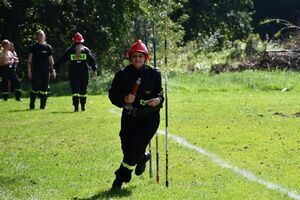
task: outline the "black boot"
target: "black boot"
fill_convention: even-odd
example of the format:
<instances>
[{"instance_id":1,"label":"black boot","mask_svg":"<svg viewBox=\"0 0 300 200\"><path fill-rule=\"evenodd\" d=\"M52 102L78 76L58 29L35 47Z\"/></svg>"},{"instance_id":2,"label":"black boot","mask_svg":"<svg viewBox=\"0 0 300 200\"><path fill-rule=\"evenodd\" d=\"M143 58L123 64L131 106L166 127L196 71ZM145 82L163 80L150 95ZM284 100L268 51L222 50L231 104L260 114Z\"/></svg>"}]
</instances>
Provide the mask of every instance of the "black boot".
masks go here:
<instances>
[{"instance_id":1,"label":"black boot","mask_svg":"<svg viewBox=\"0 0 300 200\"><path fill-rule=\"evenodd\" d=\"M21 89L16 89L15 92L15 100L18 101L22 101L21 96Z\"/></svg>"},{"instance_id":2,"label":"black boot","mask_svg":"<svg viewBox=\"0 0 300 200\"><path fill-rule=\"evenodd\" d=\"M78 112L79 111L78 104L76 105L74 105L74 112Z\"/></svg>"},{"instance_id":3,"label":"black boot","mask_svg":"<svg viewBox=\"0 0 300 200\"><path fill-rule=\"evenodd\" d=\"M120 190L122 186L123 182L120 180L116 178L113 183L111 189L112 190Z\"/></svg>"},{"instance_id":4,"label":"black boot","mask_svg":"<svg viewBox=\"0 0 300 200\"><path fill-rule=\"evenodd\" d=\"M5 102L6 101L7 101L9 97L9 92L2 92L2 96Z\"/></svg>"},{"instance_id":5,"label":"black boot","mask_svg":"<svg viewBox=\"0 0 300 200\"><path fill-rule=\"evenodd\" d=\"M47 100L47 94L40 94L40 109L45 109Z\"/></svg>"},{"instance_id":6,"label":"black boot","mask_svg":"<svg viewBox=\"0 0 300 200\"><path fill-rule=\"evenodd\" d=\"M132 177L131 172L132 174L132 169L128 169L128 168L123 166L123 165L122 163L117 171L115 171L115 173L116 177L112 185L112 190L117 189L121 189L121 187L124 182L126 183L130 182L130 181Z\"/></svg>"},{"instance_id":7,"label":"black boot","mask_svg":"<svg viewBox=\"0 0 300 200\"><path fill-rule=\"evenodd\" d=\"M151 157L150 152L149 154L148 152L144 154L139 161L136 166L135 170L135 174L138 176L142 175L146 168L146 164L148 160L150 160Z\"/></svg>"},{"instance_id":8,"label":"black boot","mask_svg":"<svg viewBox=\"0 0 300 200\"><path fill-rule=\"evenodd\" d=\"M79 105L79 97L77 96L73 96L72 99L74 108L74 112L78 112L79 108L78 109Z\"/></svg>"},{"instance_id":9,"label":"black boot","mask_svg":"<svg viewBox=\"0 0 300 200\"><path fill-rule=\"evenodd\" d=\"M87 110L86 109L85 105L81 104L81 110L83 111Z\"/></svg>"},{"instance_id":10,"label":"black boot","mask_svg":"<svg viewBox=\"0 0 300 200\"><path fill-rule=\"evenodd\" d=\"M86 97L80 97L81 110L84 111L86 110L86 105L85 107L86 103Z\"/></svg>"},{"instance_id":11,"label":"black boot","mask_svg":"<svg viewBox=\"0 0 300 200\"><path fill-rule=\"evenodd\" d=\"M35 107L35 102L37 94L31 91L30 94L30 106L29 104L30 109L34 109Z\"/></svg>"}]
</instances>

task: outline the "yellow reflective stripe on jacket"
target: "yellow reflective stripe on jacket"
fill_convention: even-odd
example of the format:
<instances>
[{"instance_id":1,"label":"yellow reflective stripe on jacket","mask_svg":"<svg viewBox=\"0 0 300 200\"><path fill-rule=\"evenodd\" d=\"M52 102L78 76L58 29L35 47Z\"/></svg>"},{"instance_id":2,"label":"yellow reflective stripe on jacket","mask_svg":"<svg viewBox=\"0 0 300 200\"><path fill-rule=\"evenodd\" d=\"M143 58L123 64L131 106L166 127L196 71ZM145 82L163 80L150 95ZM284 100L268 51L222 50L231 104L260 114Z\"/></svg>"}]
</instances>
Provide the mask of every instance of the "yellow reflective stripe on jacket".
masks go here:
<instances>
[{"instance_id":1,"label":"yellow reflective stripe on jacket","mask_svg":"<svg viewBox=\"0 0 300 200\"><path fill-rule=\"evenodd\" d=\"M122 166L130 170L134 170L135 166L128 165L127 163L123 162L122 161Z\"/></svg>"},{"instance_id":2,"label":"yellow reflective stripe on jacket","mask_svg":"<svg viewBox=\"0 0 300 200\"><path fill-rule=\"evenodd\" d=\"M76 97L80 97L80 94L79 93L75 93L71 95L74 97L75 96Z\"/></svg>"},{"instance_id":3,"label":"yellow reflective stripe on jacket","mask_svg":"<svg viewBox=\"0 0 300 200\"><path fill-rule=\"evenodd\" d=\"M80 94L80 97L87 97L87 94Z\"/></svg>"},{"instance_id":4,"label":"yellow reflective stripe on jacket","mask_svg":"<svg viewBox=\"0 0 300 200\"><path fill-rule=\"evenodd\" d=\"M77 56L77 54L71 54L70 57L71 61L74 61L87 60L87 55L85 54L80 54L80 56Z\"/></svg>"}]
</instances>

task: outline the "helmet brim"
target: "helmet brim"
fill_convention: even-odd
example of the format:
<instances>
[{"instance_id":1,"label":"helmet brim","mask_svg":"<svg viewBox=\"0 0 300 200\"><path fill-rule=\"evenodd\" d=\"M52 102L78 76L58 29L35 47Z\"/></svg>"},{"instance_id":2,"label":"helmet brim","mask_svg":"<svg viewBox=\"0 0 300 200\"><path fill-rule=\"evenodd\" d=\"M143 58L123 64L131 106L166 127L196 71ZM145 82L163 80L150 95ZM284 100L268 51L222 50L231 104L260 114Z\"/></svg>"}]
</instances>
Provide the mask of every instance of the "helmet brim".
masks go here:
<instances>
[{"instance_id":1,"label":"helmet brim","mask_svg":"<svg viewBox=\"0 0 300 200\"><path fill-rule=\"evenodd\" d=\"M133 51L128 51L126 54L126 58L130 60L130 54L134 52L136 52L143 53L145 56L145 61L146 61L150 60L150 56L149 53L144 52L144 51L135 50Z\"/></svg>"},{"instance_id":2,"label":"helmet brim","mask_svg":"<svg viewBox=\"0 0 300 200\"><path fill-rule=\"evenodd\" d=\"M74 40L73 38L73 42L76 43L83 43L84 41L84 39L80 40Z\"/></svg>"}]
</instances>

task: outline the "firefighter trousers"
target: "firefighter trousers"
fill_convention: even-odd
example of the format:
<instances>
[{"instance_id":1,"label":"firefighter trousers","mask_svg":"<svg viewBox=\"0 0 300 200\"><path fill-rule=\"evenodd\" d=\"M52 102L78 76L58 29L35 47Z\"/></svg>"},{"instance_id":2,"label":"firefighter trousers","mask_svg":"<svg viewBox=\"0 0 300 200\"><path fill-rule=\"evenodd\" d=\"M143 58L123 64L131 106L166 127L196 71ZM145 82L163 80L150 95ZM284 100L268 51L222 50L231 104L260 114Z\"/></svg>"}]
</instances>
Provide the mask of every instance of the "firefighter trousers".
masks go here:
<instances>
[{"instance_id":1,"label":"firefighter trousers","mask_svg":"<svg viewBox=\"0 0 300 200\"><path fill-rule=\"evenodd\" d=\"M37 96L39 95L40 99L40 108L43 109L46 107L47 97L48 94L49 80L50 79L49 70L43 70L39 71L37 70L33 70L32 73L32 89L30 93L30 109L34 109L35 105L35 101Z\"/></svg>"},{"instance_id":2,"label":"firefighter trousers","mask_svg":"<svg viewBox=\"0 0 300 200\"><path fill-rule=\"evenodd\" d=\"M157 130L159 125L159 112L152 113L149 115L139 118L134 117L131 115L127 115L123 112L121 123L121 127L120 136L122 148L123 155L123 159L121 164L119 168L115 173L117 179L123 182L129 182L131 178L131 173L140 159L142 159L145 153L147 146Z\"/></svg>"},{"instance_id":3,"label":"firefighter trousers","mask_svg":"<svg viewBox=\"0 0 300 200\"><path fill-rule=\"evenodd\" d=\"M72 101L76 111L76 106L78 109L79 102L81 105L81 109L85 111L85 107L87 96L88 76L88 71L82 71L82 72L73 70L75 71L70 70L69 75L69 79L71 87L72 93Z\"/></svg>"},{"instance_id":4,"label":"firefighter trousers","mask_svg":"<svg viewBox=\"0 0 300 200\"><path fill-rule=\"evenodd\" d=\"M7 100L9 96L9 90L8 86L9 76L9 67L10 69L9 65L4 65L6 66L1 66L0 69L0 75L2 79L2 96L4 100Z\"/></svg>"}]
</instances>

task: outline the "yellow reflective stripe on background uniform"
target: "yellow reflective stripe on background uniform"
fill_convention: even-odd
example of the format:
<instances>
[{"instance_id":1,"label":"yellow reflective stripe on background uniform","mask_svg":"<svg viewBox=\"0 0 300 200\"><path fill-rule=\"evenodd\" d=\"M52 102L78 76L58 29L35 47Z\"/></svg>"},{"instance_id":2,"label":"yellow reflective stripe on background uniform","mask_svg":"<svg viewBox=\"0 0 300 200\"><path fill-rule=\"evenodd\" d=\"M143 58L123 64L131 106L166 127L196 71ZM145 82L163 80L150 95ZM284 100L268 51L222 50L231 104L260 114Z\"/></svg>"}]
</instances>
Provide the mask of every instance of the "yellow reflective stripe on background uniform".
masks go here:
<instances>
[{"instance_id":1,"label":"yellow reflective stripe on background uniform","mask_svg":"<svg viewBox=\"0 0 300 200\"><path fill-rule=\"evenodd\" d=\"M38 94L40 92L38 91L31 90L32 93Z\"/></svg>"},{"instance_id":2,"label":"yellow reflective stripe on background uniform","mask_svg":"<svg viewBox=\"0 0 300 200\"><path fill-rule=\"evenodd\" d=\"M87 60L87 55L85 54L80 54L79 58L77 55L78 54L71 54L70 57L71 61L74 61Z\"/></svg>"},{"instance_id":3,"label":"yellow reflective stripe on background uniform","mask_svg":"<svg viewBox=\"0 0 300 200\"><path fill-rule=\"evenodd\" d=\"M46 91L39 91L40 95L41 94L47 95L49 93Z\"/></svg>"},{"instance_id":4,"label":"yellow reflective stripe on background uniform","mask_svg":"<svg viewBox=\"0 0 300 200\"><path fill-rule=\"evenodd\" d=\"M135 166L128 165L127 163L123 162L122 161L122 166L130 170L134 170Z\"/></svg>"}]
</instances>

